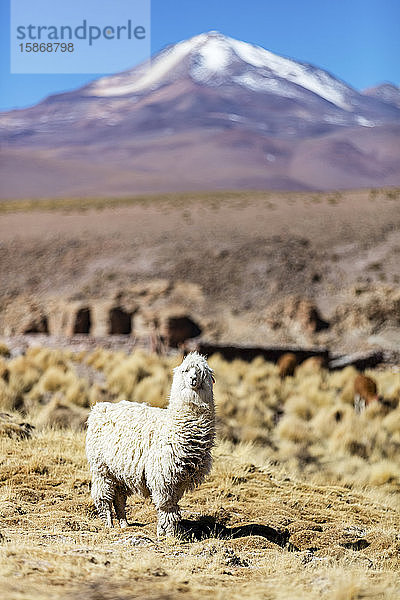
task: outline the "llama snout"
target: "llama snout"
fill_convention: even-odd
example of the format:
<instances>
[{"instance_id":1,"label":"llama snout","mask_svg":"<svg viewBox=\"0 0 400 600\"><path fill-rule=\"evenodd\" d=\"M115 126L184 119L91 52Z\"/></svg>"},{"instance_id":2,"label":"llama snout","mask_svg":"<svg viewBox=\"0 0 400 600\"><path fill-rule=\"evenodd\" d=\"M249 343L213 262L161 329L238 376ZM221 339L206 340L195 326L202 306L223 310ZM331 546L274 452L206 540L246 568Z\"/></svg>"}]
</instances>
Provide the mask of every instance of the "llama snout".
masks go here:
<instances>
[{"instance_id":1,"label":"llama snout","mask_svg":"<svg viewBox=\"0 0 400 600\"><path fill-rule=\"evenodd\" d=\"M188 377L190 386L194 389L197 389L201 384L201 379L200 375L195 368L191 368L188 374Z\"/></svg>"}]
</instances>

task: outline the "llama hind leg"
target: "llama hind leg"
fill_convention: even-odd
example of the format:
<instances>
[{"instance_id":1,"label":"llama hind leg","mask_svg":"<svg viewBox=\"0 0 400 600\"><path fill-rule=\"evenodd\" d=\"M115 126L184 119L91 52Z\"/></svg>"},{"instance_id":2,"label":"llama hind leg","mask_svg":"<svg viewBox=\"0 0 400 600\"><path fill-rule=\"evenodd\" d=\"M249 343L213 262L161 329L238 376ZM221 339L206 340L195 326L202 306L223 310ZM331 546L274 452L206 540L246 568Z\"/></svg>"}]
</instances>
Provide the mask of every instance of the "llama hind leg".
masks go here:
<instances>
[{"instance_id":1,"label":"llama hind leg","mask_svg":"<svg viewBox=\"0 0 400 600\"><path fill-rule=\"evenodd\" d=\"M91 495L100 517L108 527L113 527L113 524L111 508L115 493L114 484L106 478L97 474L93 474L92 479Z\"/></svg>"},{"instance_id":2,"label":"llama hind leg","mask_svg":"<svg viewBox=\"0 0 400 600\"><path fill-rule=\"evenodd\" d=\"M121 488L116 488L113 501L115 512L121 528L125 528L128 527L126 516L126 502L127 496Z\"/></svg>"}]
</instances>

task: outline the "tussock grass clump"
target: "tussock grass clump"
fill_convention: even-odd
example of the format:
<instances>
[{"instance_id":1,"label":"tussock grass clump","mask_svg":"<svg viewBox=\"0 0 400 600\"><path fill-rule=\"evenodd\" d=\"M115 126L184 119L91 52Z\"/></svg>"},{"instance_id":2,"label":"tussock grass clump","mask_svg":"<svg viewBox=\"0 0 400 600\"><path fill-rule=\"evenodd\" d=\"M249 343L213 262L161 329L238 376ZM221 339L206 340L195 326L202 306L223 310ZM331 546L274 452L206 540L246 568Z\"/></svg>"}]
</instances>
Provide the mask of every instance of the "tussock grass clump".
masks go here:
<instances>
[{"instance_id":1,"label":"tussock grass clump","mask_svg":"<svg viewBox=\"0 0 400 600\"><path fill-rule=\"evenodd\" d=\"M124 352L114 352L106 350L102 348L98 348L87 356L85 360L86 364L100 371L105 373L109 373L117 366L128 357Z\"/></svg>"},{"instance_id":2,"label":"tussock grass clump","mask_svg":"<svg viewBox=\"0 0 400 600\"><path fill-rule=\"evenodd\" d=\"M52 399L40 412L36 420L37 425L41 428L72 429L74 432L85 428L89 411L75 405L62 396L57 394Z\"/></svg>"},{"instance_id":3,"label":"tussock grass clump","mask_svg":"<svg viewBox=\"0 0 400 600\"><path fill-rule=\"evenodd\" d=\"M387 460L379 461L372 465L369 477L369 482L371 485L375 485L379 486L388 483L395 483L400 484L400 470L399 465L391 461Z\"/></svg>"},{"instance_id":4,"label":"tussock grass clump","mask_svg":"<svg viewBox=\"0 0 400 600\"><path fill-rule=\"evenodd\" d=\"M63 368L64 370L68 369L72 356L73 356L71 352L65 350L45 348L37 346L28 348L26 354L26 358L31 360L34 365L43 371L47 370L51 366Z\"/></svg>"},{"instance_id":5,"label":"tussock grass clump","mask_svg":"<svg viewBox=\"0 0 400 600\"><path fill-rule=\"evenodd\" d=\"M400 410L397 409L391 412L383 418L382 423L383 428L392 436L392 441L400 445Z\"/></svg>"},{"instance_id":6,"label":"tussock grass clump","mask_svg":"<svg viewBox=\"0 0 400 600\"><path fill-rule=\"evenodd\" d=\"M65 370L62 366L50 366L43 374L27 396L27 404L33 407L37 404L47 404L56 393L61 393L68 402L84 407L89 407L89 385L87 381L78 378L72 369Z\"/></svg>"},{"instance_id":7,"label":"tussock grass clump","mask_svg":"<svg viewBox=\"0 0 400 600\"><path fill-rule=\"evenodd\" d=\"M313 442L313 433L311 427L302 419L293 415L288 414L281 419L276 428L276 434L274 439L287 440L295 443L302 444Z\"/></svg>"},{"instance_id":8,"label":"tussock grass clump","mask_svg":"<svg viewBox=\"0 0 400 600\"><path fill-rule=\"evenodd\" d=\"M0 358L1 356L5 357L9 357L10 355L10 351L8 347L4 342L0 342Z\"/></svg>"},{"instance_id":9,"label":"tussock grass clump","mask_svg":"<svg viewBox=\"0 0 400 600\"><path fill-rule=\"evenodd\" d=\"M14 401L16 400L15 396L10 389L6 382L0 378L0 411L8 412L14 410L16 402Z\"/></svg>"},{"instance_id":10,"label":"tussock grass clump","mask_svg":"<svg viewBox=\"0 0 400 600\"><path fill-rule=\"evenodd\" d=\"M166 359L161 359L155 355L147 355L143 352L137 351L121 360L111 369L105 368L108 390L119 399L123 399L140 402L146 402L154 406L166 406L167 399L172 379L171 368L177 365Z\"/></svg>"},{"instance_id":11,"label":"tussock grass clump","mask_svg":"<svg viewBox=\"0 0 400 600\"><path fill-rule=\"evenodd\" d=\"M24 356L20 356L8 362L9 378L8 384L10 389L14 394L15 396L27 394L37 382L44 371L34 363L36 362Z\"/></svg>"},{"instance_id":12,"label":"tussock grass clump","mask_svg":"<svg viewBox=\"0 0 400 600\"><path fill-rule=\"evenodd\" d=\"M33 428L29 423L20 422L19 415L17 414L0 413L0 437L8 437L18 439L23 439L28 438L31 436Z\"/></svg>"}]
</instances>

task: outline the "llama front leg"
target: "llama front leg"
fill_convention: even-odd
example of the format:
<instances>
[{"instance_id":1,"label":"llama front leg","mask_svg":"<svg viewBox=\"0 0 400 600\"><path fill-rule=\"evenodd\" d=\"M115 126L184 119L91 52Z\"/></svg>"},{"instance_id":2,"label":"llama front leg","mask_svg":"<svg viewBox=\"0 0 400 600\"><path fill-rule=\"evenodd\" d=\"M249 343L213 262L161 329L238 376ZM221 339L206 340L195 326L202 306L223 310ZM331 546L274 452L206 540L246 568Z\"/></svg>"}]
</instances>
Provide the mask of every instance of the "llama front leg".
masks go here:
<instances>
[{"instance_id":1,"label":"llama front leg","mask_svg":"<svg viewBox=\"0 0 400 600\"><path fill-rule=\"evenodd\" d=\"M93 500L98 512L99 516L104 522L106 526L112 528L113 526L111 507L114 495L114 485L105 478L96 474L92 474L92 482L91 493Z\"/></svg>"},{"instance_id":2,"label":"llama front leg","mask_svg":"<svg viewBox=\"0 0 400 600\"><path fill-rule=\"evenodd\" d=\"M124 528L128 527L126 516L126 502L127 496L120 488L116 488L113 503L117 518L119 522L120 528Z\"/></svg>"},{"instance_id":3,"label":"llama front leg","mask_svg":"<svg viewBox=\"0 0 400 600\"><path fill-rule=\"evenodd\" d=\"M182 495L178 490L173 490L167 489L163 486L157 485L158 481L155 485L147 484L154 504L157 510L158 517L157 530L157 537L172 536L176 535L178 529L178 525L181 517L178 503Z\"/></svg>"},{"instance_id":4,"label":"llama front leg","mask_svg":"<svg viewBox=\"0 0 400 600\"><path fill-rule=\"evenodd\" d=\"M176 503L175 505L170 505L159 507L157 510L158 514L157 535L158 538L165 536L175 536L178 531L178 527L181 517L179 507Z\"/></svg>"}]
</instances>

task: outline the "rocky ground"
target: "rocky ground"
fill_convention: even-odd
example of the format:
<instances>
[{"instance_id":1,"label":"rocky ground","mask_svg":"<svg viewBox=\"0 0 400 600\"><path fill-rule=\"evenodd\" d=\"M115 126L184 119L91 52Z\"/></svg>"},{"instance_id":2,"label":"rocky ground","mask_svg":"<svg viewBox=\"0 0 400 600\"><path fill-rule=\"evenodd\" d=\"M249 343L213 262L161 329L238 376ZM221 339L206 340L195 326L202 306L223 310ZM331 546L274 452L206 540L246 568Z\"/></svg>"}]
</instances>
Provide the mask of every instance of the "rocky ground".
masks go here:
<instances>
[{"instance_id":1,"label":"rocky ground","mask_svg":"<svg viewBox=\"0 0 400 600\"><path fill-rule=\"evenodd\" d=\"M398 266L400 251L400 193L389 189L320 194L314 193L272 193L253 192L187 194L127 200L104 199L0 204L0 333L9 336L36 331L56 334L89 333L130 333L121 325L110 331L110 311L117 308L117 317L129 322L132 336L149 335L171 318L184 316L190 318L206 338L215 342L264 345L295 344L305 346L327 346L337 352L347 352L375 347L398 351L400 326L400 272Z\"/></svg>"}]
</instances>

